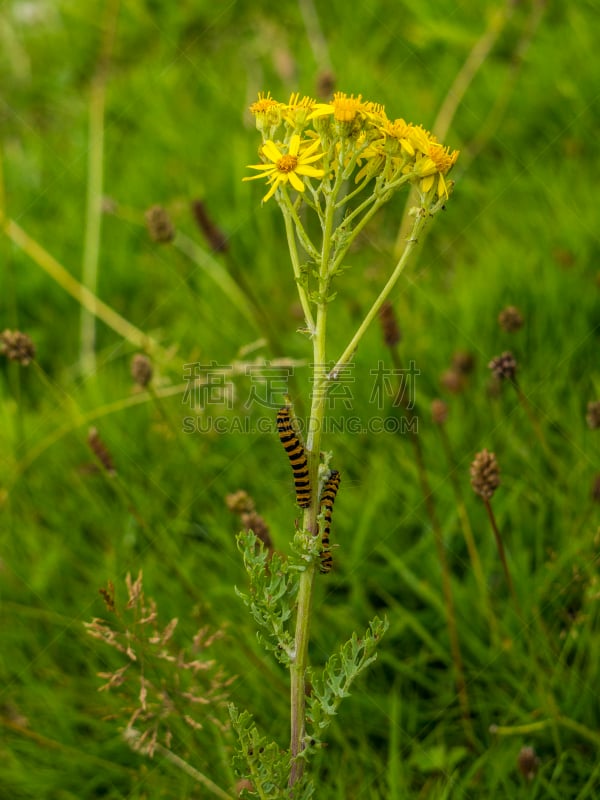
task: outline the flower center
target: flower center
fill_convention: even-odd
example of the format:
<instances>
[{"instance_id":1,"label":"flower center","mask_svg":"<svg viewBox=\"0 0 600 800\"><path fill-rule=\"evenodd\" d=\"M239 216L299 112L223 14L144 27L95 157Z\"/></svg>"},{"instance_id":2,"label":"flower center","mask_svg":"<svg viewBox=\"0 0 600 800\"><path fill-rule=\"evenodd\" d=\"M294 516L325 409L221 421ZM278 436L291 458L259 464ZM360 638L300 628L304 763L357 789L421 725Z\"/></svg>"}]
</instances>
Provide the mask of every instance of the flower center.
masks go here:
<instances>
[{"instance_id":1,"label":"flower center","mask_svg":"<svg viewBox=\"0 0 600 800\"><path fill-rule=\"evenodd\" d=\"M286 173L292 172L296 169L298 162L298 157L296 156L287 154L283 156L278 160L276 165L279 172Z\"/></svg>"},{"instance_id":2,"label":"flower center","mask_svg":"<svg viewBox=\"0 0 600 800\"><path fill-rule=\"evenodd\" d=\"M437 144L432 144L429 149L428 154L431 159L434 163L438 172L445 175L455 162L459 152L455 151L451 154L450 154L448 149Z\"/></svg>"}]
</instances>

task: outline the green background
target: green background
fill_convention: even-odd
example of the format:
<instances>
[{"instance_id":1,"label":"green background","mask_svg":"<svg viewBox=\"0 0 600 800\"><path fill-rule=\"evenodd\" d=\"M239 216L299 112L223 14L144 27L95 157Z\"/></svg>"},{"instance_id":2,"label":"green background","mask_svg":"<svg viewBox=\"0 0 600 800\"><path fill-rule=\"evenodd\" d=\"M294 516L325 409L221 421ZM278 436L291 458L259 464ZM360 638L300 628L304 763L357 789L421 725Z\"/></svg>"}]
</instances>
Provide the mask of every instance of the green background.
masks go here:
<instances>
[{"instance_id":1,"label":"green background","mask_svg":"<svg viewBox=\"0 0 600 800\"><path fill-rule=\"evenodd\" d=\"M410 437L341 431L324 440L343 476L332 529L335 571L317 582L311 657L318 664L377 612L391 621L377 660L342 707L317 764L318 798L592 798L600 796L598 667L598 504L591 495L599 465L598 434L585 423L586 404L599 397L598 147L600 70L594 33L599 3L472 3L371 0L350 9L347 3L95 1L11 1L0 4L0 132L5 214L79 279L86 239L90 155L103 134L103 194L97 296L169 351L154 377L162 401L134 404L129 362L136 348L100 321L97 326L97 366L91 374L79 370L81 306L7 235L0 239L0 327L27 331L37 346L37 362L27 368L0 360L0 796L14 798L187 798L212 796L163 758L134 754L119 735L134 697L102 692L96 673L123 666L119 654L87 636L82 623L107 614L97 589L112 580L123 603L125 574L143 569L146 594L155 598L163 625L178 616L177 641L183 648L200 625L225 626L226 638L214 645L215 657L234 681L229 693L281 747L287 747L288 677L262 650L234 587L246 584L235 542L238 522L225 505L225 495L242 487L252 495L279 551L288 552L296 515L290 469L274 433L184 434L182 424L190 409L170 387L185 383L185 363L232 365L258 358L299 360L290 390L300 409L310 390L308 342L297 330L295 291L280 212L273 201L261 208L262 183L242 183L247 164L256 163L259 137L247 108L262 90L285 102L292 91L314 94L325 73L333 74L336 88L386 105L388 115L430 126L473 49L491 40L490 50L466 87L444 143L461 150L454 192L392 296L403 334L401 357L417 366L416 398L421 446L449 561L475 741L468 747L453 679L439 564ZM404 198L396 197L352 250L331 311L329 356L337 357L390 272ZM177 229L209 252L189 205L199 198L228 239L229 253L214 256L260 303L267 321L257 332L211 277L179 248L150 241L143 214L153 204L165 205ZM233 793L229 736L174 723L172 750ZM518 615L508 593L484 506L469 487L469 463L484 446L497 453L503 480L492 502L521 608ZM332 416L388 416L369 402L374 368L389 357L374 324L355 358L352 411L336 408ZM481 557L500 636L493 642L465 545L451 475L456 475ZM490 395L488 361L507 349L519 360L519 383L537 428L510 384ZM244 407L253 383L241 368L229 407L211 409L228 420L272 418L273 410ZM476 366L460 394L448 394L439 381L457 350L473 354ZM86 441L89 425L96 425L116 464L117 480L96 468ZM449 403L450 464L430 418L429 404L438 395ZM513 335L500 329L496 317L507 304L520 308L526 325ZM540 763L531 782L522 776L516 762L522 746L534 746ZM105 111L100 123L90 114L97 80L105 80ZM117 12L116 34L106 63L103 30Z\"/></svg>"}]
</instances>

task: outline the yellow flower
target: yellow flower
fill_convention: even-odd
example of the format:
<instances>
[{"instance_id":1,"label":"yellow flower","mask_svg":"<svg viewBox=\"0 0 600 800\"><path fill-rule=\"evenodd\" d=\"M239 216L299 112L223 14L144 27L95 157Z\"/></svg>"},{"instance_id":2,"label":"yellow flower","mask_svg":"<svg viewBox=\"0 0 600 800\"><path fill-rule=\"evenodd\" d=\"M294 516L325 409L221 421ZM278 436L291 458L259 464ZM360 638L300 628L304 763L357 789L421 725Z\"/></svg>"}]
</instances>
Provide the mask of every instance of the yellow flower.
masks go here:
<instances>
[{"instance_id":1,"label":"yellow flower","mask_svg":"<svg viewBox=\"0 0 600 800\"><path fill-rule=\"evenodd\" d=\"M292 93L283 113L286 121L294 128L298 129L303 127L306 123L310 114L316 105L316 100L307 96L300 97L300 93Z\"/></svg>"},{"instance_id":2,"label":"yellow flower","mask_svg":"<svg viewBox=\"0 0 600 800\"><path fill-rule=\"evenodd\" d=\"M273 99L269 93L259 93L258 100L250 105L249 110L254 115L256 122L256 126L259 131L275 128L280 124L285 105Z\"/></svg>"},{"instance_id":3,"label":"yellow flower","mask_svg":"<svg viewBox=\"0 0 600 800\"><path fill-rule=\"evenodd\" d=\"M362 101L362 94L355 98L353 94L349 96L342 92L336 92L331 103L317 103L309 118L312 119L332 114L336 122L347 123L352 122L358 117L362 119L373 119L377 117L384 118L385 114L383 106L375 103Z\"/></svg>"},{"instance_id":4,"label":"yellow flower","mask_svg":"<svg viewBox=\"0 0 600 800\"><path fill-rule=\"evenodd\" d=\"M257 165L248 165L250 169L258 170L262 174L245 177L243 181L266 177L271 187L264 197L263 202L271 198L279 187L288 183L299 192L304 192L305 186L303 179L304 176L319 178L324 176L324 170L310 165L323 157L323 152L315 153L321 144L317 138L308 146L301 149L301 138L296 134L291 137L287 153L283 153L273 141L269 140L265 142L261 149L261 154L267 158L270 163L265 163Z\"/></svg>"},{"instance_id":5,"label":"yellow flower","mask_svg":"<svg viewBox=\"0 0 600 800\"><path fill-rule=\"evenodd\" d=\"M387 149L392 155L396 155L399 150L404 150L406 154L412 157L415 153L415 149L411 141L411 135L413 131L413 126L407 123L402 119L397 119L393 122L387 120L380 128L386 140L387 145Z\"/></svg>"},{"instance_id":6,"label":"yellow flower","mask_svg":"<svg viewBox=\"0 0 600 800\"><path fill-rule=\"evenodd\" d=\"M437 187L436 192L439 197L448 197L448 187L444 177L450 170L456 162L459 154L457 150L450 152L449 148L442 145L434 141L430 140L429 145L426 152L416 161L414 170L421 178L421 190L426 193L431 189L435 182L437 176Z\"/></svg>"}]
</instances>

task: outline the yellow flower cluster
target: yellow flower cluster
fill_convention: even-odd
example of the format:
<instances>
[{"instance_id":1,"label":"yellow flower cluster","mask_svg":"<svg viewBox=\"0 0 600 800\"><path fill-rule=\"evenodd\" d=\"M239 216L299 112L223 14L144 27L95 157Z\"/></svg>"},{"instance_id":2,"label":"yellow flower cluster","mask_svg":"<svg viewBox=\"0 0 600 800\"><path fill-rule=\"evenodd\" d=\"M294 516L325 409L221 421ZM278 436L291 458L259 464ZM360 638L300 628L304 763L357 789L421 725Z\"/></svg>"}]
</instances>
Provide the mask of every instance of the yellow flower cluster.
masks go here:
<instances>
[{"instance_id":1,"label":"yellow flower cluster","mask_svg":"<svg viewBox=\"0 0 600 800\"><path fill-rule=\"evenodd\" d=\"M355 183L364 186L373 179L378 179L377 188L381 194L390 192L409 182L417 186L422 195L435 199L448 197L452 186L446 179L459 154L438 142L435 136L421 126L406 122L402 119L389 120L383 106L342 92L337 92L330 103L320 103L312 98L293 93L287 103L282 103L262 93L250 107L263 138L260 154L262 163L248 167L260 173L243 179L266 178L269 189L262 201L268 200L282 187L290 186L300 193L305 191L307 178L320 178L324 187L341 170L346 180L353 176Z\"/></svg>"}]
</instances>

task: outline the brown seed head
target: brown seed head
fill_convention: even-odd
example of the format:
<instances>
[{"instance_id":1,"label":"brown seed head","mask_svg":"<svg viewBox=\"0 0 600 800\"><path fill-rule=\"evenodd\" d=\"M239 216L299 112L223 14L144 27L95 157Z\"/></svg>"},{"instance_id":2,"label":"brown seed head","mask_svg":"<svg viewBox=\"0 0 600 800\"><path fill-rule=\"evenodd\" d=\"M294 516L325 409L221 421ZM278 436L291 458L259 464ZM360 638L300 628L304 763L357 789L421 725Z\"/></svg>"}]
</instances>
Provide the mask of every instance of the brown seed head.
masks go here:
<instances>
[{"instance_id":1,"label":"brown seed head","mask_svg":"<svg viewBox=\"0 0 600 800\"><path fill-rule=\"evenodd\" d=\"M34 343L28 335L19 331L11 331L7 329L0 334L0 353L4 355L10 360L17 361L23 366L29 365L34 358L36 352Z\"/></svg>"},{"instance_id":2,"label":"brown seed head","mask_svg":"<svg viewBox=\"0 0 600 800\"><path fill-rule=\"evenodd\" d=\"M489 363L488 366L496 378L504 380L516 381L517 362L514 356L510 351L506 351L499 356L494 357Z\"/></svg>"},{"instance_id":3,"label":"brown seed head","mask_svg":"<svg viewBox=\"0 0 600 800\"><path fill-rule=\"evenodd\" d=\"M508 306L501 311L498 316L498 322L500 326L504 331L512 333L521 329L524 323L524 319L519 309L514 306Z\"/></svg>"},{"instance_id":4,"label":"brown seed head","mask_svg":"<svg viewBox=\"0 0 600 800\"><path fill-rule=\"evenodd\" d=\"M392 305L389 301L385 301L380 308L379 315L384 341L388 347L395 347L401 340L401 334L394 309Z\"/></svg>"},{"instance_id":5,"label":"brown seed head","mask_svg":"<svg viewBox=\"0 0 600 800\"><path fill-rule=\"evenodd\" d=\"M100 437L97 429L94 427L88 431L88 444L93 453L109 475L113 476L116 475L116 471L112 457L108 449Z\"/></svg>"},{"instance_id":6,"label":"brown seed head","mask_svg":"<svg viewBox=\"0 0 600 800\"><path fill-rule=\"evenodd\" d=\"M596 503L600 503L600 474L595 474L592 484L591 496L592 500Z\"/></svg>"},{"instance_id":7,"label":"brown seed head","mask_svg":"<svg viewBox=\"0 0 600 800\"><path fill-rule=\"evenodd\" d=\"M175 234L175 229L167 212L161 205L154 205L146 211L145 216L146 224L149 234L153 241L160 243L168 243L174 240Z\"/></svg>"},{"instance_id":8,"label":"brown seed head","mask_svg":"<svg viewBox=\"0 0 600 800\"><path fill-rule=\"evenodd\" d=\"M241 514L241 521L246 531L252 530L255 535L263 542L267 550L272 551L273 549L273 544L270 535L270 531L268 526L264 519L255 511Z\"/></svg>"},{"instance_id":9,"label":"brown seed head","mask_svg":"<svg viewBox=\"0 0 600 800\"><path fill-rule=\"evenodd\" d=\"M255 503L251 496L244 490L241 489L233 493L226 495L226 505L230 511L239 515L246 513L247 514L253 512L255 509Z\"/></svg>"},{"instance_id":10,"label":"brown seed head","mask_svg":"<svg viewBox=\"0 0 600 800\"><path fill-rule=\"evenodd\" d=\"M317 77L316 86L316 93L319 98L329 98L332 96L336 83L336 79L334 73L329 70L322 70Z\"/></svg>"},{"instance_id":11,"label":"brown seed head","mask_svg":"<svg viewBox=\"0 0 600 800\"><path fill-rule=\"evenodd\" d=\"M466 384L464 375L459 372L456 369L452 368L447 370L441 375L440 380L441 385L449 392L453 394L460 394L464 389Z\"/></svg>"},{"instance_id":12,"label":"brown seed head","mask_svg":"<svg viewBox=\"0 0 600 800\"><path fill-rule=\"evenodd\" d=\"M474 492L487 500L491 499L496 490L500 484L499 469L495 454L485 449L477 454L470 467L471 483Z\"/></svg>"},{"instance_id":13,"label":"brown seed head","mask_svg":"<svg viewBox=\"0 0 600 800\"><path fill-rule=\"evenodd\" d=\"M446 422L448 415L448 406L443 400L439 399L434 399L431 404L431 410L433 422L437 425L442 425Z\"/></svg>"},{"instance_id":14,"label":"brown seed head","mask_svg":"<svg viewBox=\"0 0 600 800\"><path fill-rule=\"evenodd\" d=\"M153 375L153 369L151 361L146 355L137 353L133 357L131 363L131 374L133 379L136 384L142 387L146 387L151 382Z\"/></svg>"},{"instance_id":15,"label":"brown seed head","mask_svg":"<svg viewBox=\"0 0 600 800\"><path fill-rule=\"evenodd\" d=\"M600 428L600 401L590 401L587 405L586 421L589 428L593 430L599 428Z\"/></svg>"},{"instance_id":16,"label":"brown seed head","mask_svg":"<svg viewBox=\"0 0 600 800\"><path fill-rule=\"evenodd\" d=\"M208 244L214 252L227 252L229 248L228 240L224 232L220 230L210 217L202 200L195 200L192 204L192 210L197 224L204 235Z\"/></svg>"},{"instance_id":17,"label":"brown seed head","mask_svg":"<svg viewBox=\"0 0 600 800\"><path fill-rule=\"evenodd\" d=\"M529 746L524 746L521 749L517 758L518 769L525 778L530 781L534 778L537 772L540 762L533 747Z\"/></svg>"},{"instance_id":18,"label":"brown seed head","mask_svg":"<svg viewBox=\"0 0 600 800\"><path fill-rule=\"evenodd\" d=\"M459 350L454 353L452 357L452 367L455 371L464 376L468 375L473 371L475 364L475 359L472 353L463 350Z\"/></svg>"}]
</instances>

